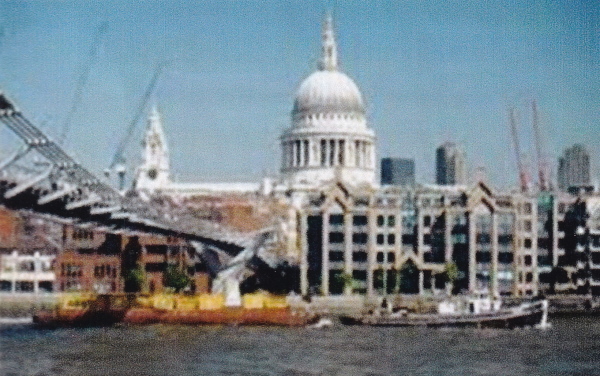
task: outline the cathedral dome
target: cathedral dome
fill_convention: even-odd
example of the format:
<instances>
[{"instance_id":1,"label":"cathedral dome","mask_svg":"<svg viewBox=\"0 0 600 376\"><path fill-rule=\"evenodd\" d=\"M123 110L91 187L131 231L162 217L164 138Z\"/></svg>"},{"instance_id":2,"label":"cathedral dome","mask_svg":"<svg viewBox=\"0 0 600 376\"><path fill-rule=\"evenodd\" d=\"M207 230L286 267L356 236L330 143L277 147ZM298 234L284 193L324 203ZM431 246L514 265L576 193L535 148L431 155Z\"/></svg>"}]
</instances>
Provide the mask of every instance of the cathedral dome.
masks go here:
<instances>
[{"instance_id":1,"label":"cathedral dome","mask_svg":"<svg viewBox=\"0 0 600 376\"><path fill-rule=\"evenodd\" d=\"M343 73L336 70L330 70L326 69L314 72L302 82L297 92L292 113L295 116L315 114L340 113L350 113L365 114L365 108L361 93L353 80Z\"/></svg>"}]
</instances>

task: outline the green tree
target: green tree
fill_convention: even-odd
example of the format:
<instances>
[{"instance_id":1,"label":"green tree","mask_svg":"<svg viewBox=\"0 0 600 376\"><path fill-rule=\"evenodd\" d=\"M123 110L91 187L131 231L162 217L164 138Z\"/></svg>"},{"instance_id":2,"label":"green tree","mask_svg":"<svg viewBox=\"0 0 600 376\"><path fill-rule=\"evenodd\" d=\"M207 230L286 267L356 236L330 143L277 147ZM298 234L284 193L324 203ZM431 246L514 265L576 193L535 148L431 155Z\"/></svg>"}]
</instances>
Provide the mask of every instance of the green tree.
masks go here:
<instances>
[{"instance_id":1,"label":"green tree","mask_svg":"<svg viewBox=\"0 0 600 376\"><path fill-rule=\"evenodd\" d=\"M124 288L125 292L131 293L140 292L144 289L146 282L146 275L144 270L141 265L137 264L135 267L130 269L125 272L124 279Z\"/></svg>"},{"instance_id":2,"label":"green tree","mask_svg":"<svg viewBox=\"0 0 600 376\"><path fill-rule=\"evenodd\" d=\"M190 285L191 280L187 274L181 268L176 265L170 265L167 266L163 276L163 284L165 287L173 289L176 293L180 292Z\"/></svg>"},{"instance_id":3,"label":"green tree","mask_svg":"<svg viewBox=\"0 0 600 376\"><path fill-rule=\"evenodd\" d=\"M454 287L454 282L458 279L459 275L459 271L457 265L453 262L449 262L445 264L443 273L446 284L447 293L449 294L453 291Z\"/></svg>"},{"instance_id":4,"label":"green tree","mask_svg":"<svg viewBox=\"0 0 600 376\"><path fill-rule=\"evenodd\" d=\"M352 289L354 286L354 280L351 274L347 273L343 273L339 275L339 277L344 287L344 290L348 289Z\"/></svg>"}]
</instances>

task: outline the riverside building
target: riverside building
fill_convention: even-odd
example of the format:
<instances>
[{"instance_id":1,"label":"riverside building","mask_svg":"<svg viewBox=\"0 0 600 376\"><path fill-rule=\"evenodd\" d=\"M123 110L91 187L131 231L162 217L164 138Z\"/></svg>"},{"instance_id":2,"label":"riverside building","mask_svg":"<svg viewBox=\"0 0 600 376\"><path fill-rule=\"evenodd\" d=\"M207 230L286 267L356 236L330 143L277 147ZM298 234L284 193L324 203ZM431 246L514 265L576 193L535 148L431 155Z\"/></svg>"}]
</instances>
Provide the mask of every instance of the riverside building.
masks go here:
<instances>
[{"instance_id":1,"label":"riverside building","mask_svg":"<svg viewBox=\"0 0 600 376\"><path fill-rule=\"evenodd\" d=\"M191 197L201 195L227 196L243 194L249 201L269 198L285 206L279 213L282 238L277 257L298 268L297 284L291 288L304 295L382 295L390 293L438 294L450 292L489 290L496 295L534 295L538 293L538 218L536 198L525 194L496 192L484 183L465 186L464 152L448 147L438 154L444 161L444 178L440 185L378 185L376 174L377 155L375 131L368 125L365 102L357 84L341 71L332 18L328 16L323 27L321 57L317 69L300 83L293 103L290 126L281 135L281 175L267 183L212 184L208 183L174 183L169 180L168 153L161 124L156 113L151 115L146 136L143 162L138 171L135 188L140 193ZM458 270L455 280L448 283L447 272L452 266Z\"/></svg>"},{"instance_id":2,"label":"riverside building","mask_svg":"<svg viewBox=\"0 0 600 376\"><path fill-rule=\"evenodd\" d=\"M487 289L498 295L535 295L538 291L537 271L536 200L520 194L498 194L482 182L468 188L465 184L464 156L461 150L444 153L447 179L440 185L405 187L397 185L378 186L375 180L375 132L367 125L364 101L356 84L339 69L332 19L328 17L323 28L322 56L318 69L299 85L291 116L291 127L282 134L282 184L287 185L292 211L289 228L294 229L289 246L300 267L300 293L317 295L384 294L397 292L437 294L453 288L455 292ZM458 277L451 286L446 286L445 271L450 263L458 267Z\"/></svg>"}]
</instances>

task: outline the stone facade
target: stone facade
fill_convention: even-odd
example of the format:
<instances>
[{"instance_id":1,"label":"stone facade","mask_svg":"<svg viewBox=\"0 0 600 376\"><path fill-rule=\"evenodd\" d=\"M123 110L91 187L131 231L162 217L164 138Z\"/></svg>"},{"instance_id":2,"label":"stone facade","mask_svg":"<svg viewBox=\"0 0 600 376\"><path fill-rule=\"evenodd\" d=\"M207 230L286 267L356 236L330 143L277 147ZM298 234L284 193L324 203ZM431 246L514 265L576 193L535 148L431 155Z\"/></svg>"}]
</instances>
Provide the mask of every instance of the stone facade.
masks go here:
<instances>
[{"instance_id":1,"label":"stone facade","mask_svg":"<svg viewBox=\"0 0 600 376\"><path fill-rule=\"evenodd\" d=\"M389 188L383 189L358 190L339 182L317 193L307 194L298 212L298 233L300 253L300 291L304 294L329 295L354 293L372 295L394 293L442 294L453 286L446 286L446 270L453 263L458 270L458 277L453 283L454 292L488 290L497 295L537 295L536 210L535 199L518 194L503 195L495 193L482 182L470 188L433 186L414 189Z\"/></svg>"}]
</instances>

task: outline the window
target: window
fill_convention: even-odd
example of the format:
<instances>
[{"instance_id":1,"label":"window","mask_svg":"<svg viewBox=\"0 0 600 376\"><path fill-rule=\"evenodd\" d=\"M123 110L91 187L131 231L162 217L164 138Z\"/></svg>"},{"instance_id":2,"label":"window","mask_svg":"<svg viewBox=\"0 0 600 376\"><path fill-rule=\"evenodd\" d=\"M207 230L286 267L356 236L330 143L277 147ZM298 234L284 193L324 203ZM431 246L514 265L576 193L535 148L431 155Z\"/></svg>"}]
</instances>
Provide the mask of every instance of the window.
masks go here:
<instances>
[{"instance_id":1,"label":"window","mask_svg":"<svg viewBox=\"0 0 600 376\"><path fill-rule=\"evenodd\" d=\"M353 270L352 276L354 277L352 278L360 281L366 281L367 276L367 272L364 270Z\"/></svg>"},{"instance_id":2,"label":"window","mask_svg":"<svg viewBox=\"0 0 600 376\"><path fill-rule=\"evenodd\" d=\"M388 217L388 227L394 227L395 225L395 216L391 215L389 216Z\"/></svg>"},{"instance_id":3,"label":"window","mask_svg":"<svg viewBox=\"0 0 600 376\"><path fill-rule=\"evenodd\" d=\"M423 217L423 224L426 228L427 227L431 225L431 216L427 215Z\"/></svg>"},{"instance_id":4,"label":"window","mask_svg":"<svg viewBox=\"0 0 600 376\"><path fill-rule=\"evenodd\" d=\"M529 220L524 220L523 223L523 227L524 231L529 232L533 231L532 230L532 222Z\"/></svg>"},{"instance_id":5,"label":"window","mask_svg":"<svg viewBox=\"0 0 600 376\"><path fill-rule=\"evenodd\" d=\"M45 292L52 292L53 290L53 285L52 281L40 281L38 284L39 290Z\"/></svg>"},{"instance_id":6,"label":"window","mask_svg":"<svg viewBox=\"0 0 600 376\"><path fill-rule=\"evenodd\" d=\"M487 263L491 262L491 253L489 252L476 252L476 262L481 263Z\"/></svg>"},{"instance_id":7,"label":"window","mask_svg":"<svg viewBox=\"0 0 600 376\"><path fill-rule=\"evenodd\" d=\"M392 263L395 262L395 253L393 252L388 252L388 262Z\"/></svg>"},{"instance_id":8,"label":"window","mask_svg":"<svg viewBox=\"0 0 600 376\"><path fill-rule=\"evenodd\" d=\"M531 249L532 247L532 240L529 238L525 238L524 241L524 247L528 249Z\"/></svg>"},{"instance_id":9,"label":"window","mask_svg":"<svg viewBox=\"0 0 600 376\"><path fill-rule=\"evenodd\" d=\"M366 244L368 239L368 237L367 233L354 233L352 237L354 245L355 244Z\"/></svg>"},{"instance_id":10,"label":"window","mask_svg":"<svg viewBox=\"0 0 600 376\"><path fill-rule=\"evenodd\" d=\"M344 241L344 233L340 232L333 232L329 233L329 242L332 243L343 243Z\"/></svg>"},{"instance_id":11,"label":"window","mask_svg":"<svg viewBox=\"0 0 600 376\"><path fill-rule=\"evenodd\" d=\"M499 252L498 255L498 262L502 264L511 264L513 260L513 256L512 253L508 252Z\"/></svg>"},{"instance_id":12,"label":"window","mask_svg":"<svg viewBox=\"0 0 600 376\"><path fill-rule=\"evenodd\" d=\"M34 262L32 261L23 261L19 263L19 267L18 270L24 272L33 272L34 270Z\"/></svg>"},{"instance_id":13,"label":"window","mask_svg":"<svg viewBox=\"0 0 600 376\"><path fill-rule=\"evenodd\" d=\"M389 245L394 245L395 243L395 234L389 234L387 237L387 241Z\"/></svg>"},{"instance_id":14,"label":"window","mask_svg":"<svg viewBox=\"0 0 600 376\"><path fill-rule=\"evenodd\" d=\"M329 223L332 225L343 225L344 223L344 216L341 214L336 214L334 215L330 215L329 219Z\"/></svg>"},{"instance_id":15,"label":"window","mask_svg":"<svg viewBox=\"0 0 600 376\"><path fill-rule=\"evenodd\" d=\"M512 235L508 234L498 235L498 243L502 245L508 245L512 243Z\"/></svg>"},{"instance_id":16,"label":"window","mask_svg":"<svg viewBox=\"0 0 600 376\"><path fill-rule=\"evenodd\" d=\"M531 203L525 203L523 207L524 213L527 214L531 214L532 210L532 207Z\"/></svg>"},{"instance_id":17,"label":"window","mask_svg":"<svg viewBox=\"0 0 600 376\"><path fill-rule=\"evenodd\" d=\"M364 226L368 224L368 220L367 216L363 215L355 215L353 218L353 225L356 226Z\"/></svg>"},{"instance_id":18,"label":"window","mask_svg":"<svg viewBox=\"0 0 600 376\"><path fill-rule=\"evenodd\" d=\"M0 280L0 291L11 291L12 289L12 284L11 282L6 280L2 280L1 282Z\"/></svg>"},{"instance_id":19,"label":"window","mask_svg":"<svg viewBox=\"0 0 600 376\"><path fill-rule=\"evenodd\" d=\"M146 263L145 268L146 272L164 272L166 269L166 263L162 262L164 263Z\"/></svg>"},{"instance_id":20,"label":"window","mask_svg":"<svg viewBox=\"0 0 600 376\"><path fill-rule=\"evenodd\" d=\"M105 273L105 269L104 265L100 265L102 266L95 266L94 269L94 277L99 278L105 277L104 276Z\"/></svg>"},{"instance_id":21,"label":"window","mask_svg":"<svg viewBox=\"0 0 600 376\"><path fill-rule=\"evenodd\" d=\"M526 276L526 281L527 283L531 283L533 280L533 274L531 273L527 273Z\"/></svg>"},{"instance_id":22,"label":"window","mask_svg":"<svg viewBox=\"0 0 600 376\"><path fill-rule=\"evenodd\" d=\"M146 245L148 246L145 246L147 254L153 254L166 255L167 253L167 246L165 245Z\"/></svg>"},{"instance_id":23,"label":"window","mask_svg":"<svg viewBox=\"0 0 600 376\"><path fill-rule=\"evenodd\" d=\"M82 275L82 267L79 265L65 264L64 267L64 274L68 277L81 277Z\"/></svg>"},{"instance_id":24,"label":"window","mask_svg":"<svg viewBox=\"0 0 600 376\"><path fill-rule=\"evenodd\" d=\"M360 252L353 252L352 259L355 262L366 262L367 260L367 253L363 251L358 251Z\"/></svg>"},{"instance_id":25,"label":"window","mask_svg":"<svg viewBox=\"0 0 600 376\"><path fill-rule=\"evenodd\" d=\"M426 245L430 245L431 243L431 234L425 234L423 237L423 243Z\"/></svg>"},{"instance_id":26,"label":"window","mask_svg":"<svg viewBox=\"0 0 600 376\"><path fill-rule=\"evenodd\" d=\"M17 281L15 285L16 287L16 291L27 292L33 292L34 290L34 283L30 281Z\"/></svg>"},{"instance_id":27,"label":"window","mask_svg":"<svg viewBox=\"0 0 600 376\"><path fill-rule=\"evenodd\" d=\"M380 245L384 244L384 235L382 234L378 234L377 236L377 240L376 240L378 245Z\"/></svg>"},{"instance_id":28,"label":"window","mask_svg":"<svg viewBox=\"0 0 600 376\"><path fill-rule=\"evenodd\" d=\"M77 251L77 253L82 254L92 254L94 253L94 249L92 248L78 248Z\"/></svg>"},{"instance_id":29,"label":"window","mask_svg":"<svg viewBox=\"0 0 600 376\"><path fill-rule=\"evenodd\" d=\"M339 262L344 261L344 252L340 251L330 251L329 254L329 260L333 262Z\"/></svg>"},{"instance_id":30,"label":"window","mask_svg":"<svg viewBox=\"0 0 600 376\"><path fill-rule=\"evenodd\" d=\"M384 256L385 256L383 252L378 252L376 257L377 261L377 262L382 263L384 262Z\"/></svg>"},{"instance_id":31,"label":"window","mask_svg":"<svg viewBox=\"0 0 600 376\"><path fill-rule=\"evenodd\" d=\"M529 255L525 255L524 258L524 265L527 266L531 266L532 264L532 257Z\"/></svg>"},{"instance_id":32,"label":"window","mask_svg":"<svg viewBox=\"0 0 600 376\"><path fill-rule=\"evenodd\" d=\"M384 217L381 215L380 214L377 218L377 225L378 227L382 227L384 224Z\"/></svg>"}]
</instances>

